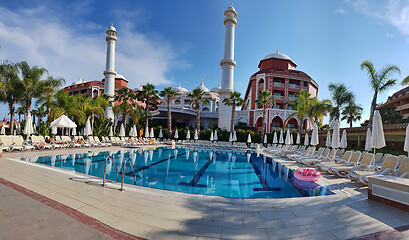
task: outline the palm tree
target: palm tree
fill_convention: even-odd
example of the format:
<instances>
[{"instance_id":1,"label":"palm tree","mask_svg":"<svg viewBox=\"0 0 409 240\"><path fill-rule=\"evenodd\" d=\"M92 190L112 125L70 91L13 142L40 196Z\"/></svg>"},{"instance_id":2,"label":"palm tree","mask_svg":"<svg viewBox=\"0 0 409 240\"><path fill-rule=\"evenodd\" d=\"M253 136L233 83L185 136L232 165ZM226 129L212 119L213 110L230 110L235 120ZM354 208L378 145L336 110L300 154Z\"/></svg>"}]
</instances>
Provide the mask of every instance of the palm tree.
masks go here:
<instances>
[{"instance_id":1,"label":"palm tree","mask_svg":"<svg viewBox=\"0 0 409 240\"><path fill-rule=\"evenodd\" d=\"M15 108L15 104L22 99L22 95L23 84L21 80L18 75L18 68L16 64L8 62L3 62L0 66L0 77L1 81L0 92L0 100L4 102L8 103L10 116L10 133L13 133Z\"/></svg>"},{"instance_id":2,"label":"palm tree","mask_svg":"<svg viewBox=\"0 0 409 240\"><path fill-rule=\"evenodd\" d=\"M58 88L62 86L65 82L65 79L61 78L54 78L50 76L46 79L47 80L41 82L41 85L39 90L41 93L38 99L37 104L41 104L46 108L47 120L50 124L51 122L49 119L51 114L51 110L54 99L54 96Z\"/></svg>"},{"instance_id":3,"label":"palm tree","mask_svg":"<svg viewBox=\"0 0 409 240\"><path fill-rule=\"evenodd\" d=\"M114 99L120 103L119 106L119 110L122 114L122 120L124 124L124 125L126 129L128 114L129 116L129 112L132 107L131 103L129 102L135 98L134 94L128 89L129 88L124 87L120 89L119 89L116 94Z\"/></svg>"},{"instance_id":4,"label":"palm tree","mask_svg":"<svg viewBox=\"0 0 409 240\"><path fill-rule=\"evenodd\" d=\"M26 112L25 108L20 106L20 107L17 108L16 113L18 114L19 120L19 124L21 121L21 115L24 115L25 111Z\"/></svg>"},{"instance_id":5,"label":"palm tree","mask_svg":"<svg viewBox=\"0 0 409 240\"><path fill-rule=\"evenodd\" d=\"M167 104L167 119L168 131L168 135L169 137L172 136L171 119L171 112L170 103L172 98L177 96L180 95L177 91L174 91L171 87L167 87L159 93L160 96L166 98Z\"/></svg>"},{"instance_id":6,"label":"palm tree","mask_svg":"<svg viewBox=\"0 0 409 240\"><path fill-rule=\"evenodd\" d=\"M392 74L396 73L396 72L400 74L400 68L396 65L387 65L382 68L380 72L376 71L373 64L371 60L367 60L361 63L361 68L362 70L366 69L371 87L374 93L373 99L371 105L369 122L369 126L371 126L374 111L377 105L377 97L378 93L381 93L385 91L396 83L397 79L390 79Z\"/></svg>"},{"instance_id":7,"label":"palm tree","mask_svg":"<svg viewBox=\"0 0 409 240\"><path fill-rule=\"evenodd\" d=\"M94 129L94 125L95 115L98 115L101 120L104 120L105 118L105 106L108 106L109 104L108 98L107 94L96 98L86 97L86 113L91 116L91 129Z\"/></svg>"},{"instance_id":8,"label":"palm tree","mask_svg":"<svg viewBox=\"0 0 409 240\"><path fill-rule=\"evenodd\" d=\"M269 105L275 105L275 101L273 97L272 96L271 92L267 91L268 90L264 90L258 94L258 98L256 100L256 104L259 105L263 106L262 126L262 133L261 142L264 142L265 129L266 113L266 106Z\"/></svg>"},{"instance_id":9,"label":"palm tree","mask_svg":"<svg viewBox=\"0 0 409 240\"><path fill-rule=\"evenodd\" d=\"M317 97L313 97L315 98L311 98L310 107L307 116L311 121L312 126L316 121L318 126L322 125L323 118L329 113L327 112L331 112L333 108L331 101L328 99L324 99L320 101Z\"/></svg>"},{"instance_id":10,"label":"palm tree","mask_svg":"<svg viewBox=\"0 0 409 240\"><path fill-rule=\"evenodd\" d=\"M31 107L33 98L37 98L41 96L42 93L41 90L44 85L44 80L41 80L41 77L48 71L44 68L40 68L36 66L30 67L27 62L24 61L19 64L18 65L20 69L23 79L23 90L24 92L22 102L23 104L26 108L26 115L31 109Z\"/></svg>"},{"instance_id":11,"label":"palm tree","mask_svg":"<svg viewBox=\"0 0 409 240\"><path fill-rule=\"evenodd\" d=\"M142 86L142 89L137 92L136 97L138 99L145 102L145 128L148 128L149 126L149 114L150 109L149 108L151 103L156 101L159 100L158 91L156 90L154 85L149 83L147 84Z\"/></svg>"},{"instance_id":12,"label":"palm tree","mask_svg":"<svg viewBox=\"0 0 409 240\"><path fill-rule=\"evenodd\" d=\"M41 106L36 110L35 109L36 113L36 114L38 118L38 126L41 126L43 116L45 115L43 114L47 114L46 108L45 110L43 105Z\"/></svg>"},{"instance_id":13,"label":"palm tree","mask_svg":"<svg viewBox=\"0 0 409 240\"><path fill-rule=\"evenodd\" d=\"M363 109L359 104L356 104L354 100L349 102L348 103L348 104L344 109L342 112L342 120L346 120L350 125L350 128L352 128L352 126L353 122L361 120L361 116Z\"/></svg>"},{"instance_id":14,"label":"palm tree","mask_svg":"<svg viewBox=\"0 0 409 240\"><path fill-rule=\"evenodd\" d=\"M297 111L296 112L292 114L287 118L288 120L292 118L296 115L299 120L300 124L299 125L299 132L301 132L303 128L304 122L303 120L305 116L307 116L311 108L311 97L309 92L305 90L301 90L300 93L296 94L296 98L292 101L288 103L288 104L292 106L292 108Z\"/></svg>"},{"instance_id":15,"label":"palm tree","mask_svg":"<svg viewBox=\"0 0 409 240\"><path fill-rule=\"evenodd\" d=\"M329 90L331 94L331 97L335 105L332 110L330 114L330 119L332 120L336 119L340 120L340 114L343 108L347 103L348 102L352 100L353 96L353 95L343 83L339 83L333 84L335 83L330 83L328 86Z\"/></svg>"},{"instance_id":16,"label":"palm tree","mask_svg":"<svg viewBox=\"0 0 409 240\"><path fill-rule=\"evenodd\" d=\"M240 93L236 91L231 91L229 97L224 99L223 102L224 103L228 106L231 106L232 108L231 123L230 132L232 132L234 131L235 113L235 108L243 105L244 104L244 100L239 96L241 95Z\"/></svg>"},{"instance_id":17,"label":"palm tree","mask_svg":"<svg viewBox=\"0 0 409 240\"><path fill-rule=\"evenodd\" d=\"M208 103L204 98L204 96L205 92L199 88L195 88L192 92L188 94L188 97L190 97L190 104L195 110L196 108L196 128L198 132L199 135L200 133L200 116L201 104L202 104L208 105Z\"/></svg>"},{"instance_id":18,"label":"palm tree","mask_svg":"<svg viewBox=\"0 0 409 240\"><path fill-rule=\"evenodd\" d=\"M330 100L325 99L321 101L316 97L311 97L309 93L305 90L300 90L302 91L296 95L296 99L289 103L293 108L297 112L295 112L288 117L285 122L294 117L296 115L299 120L300 124L299 125L299 132L301 132L304 127L304 122L303 120L306 116L310 120L312 125L316 122L322 122L323 118L328 112L332 110L332 105Z\"/></svg>"}]
</instances>

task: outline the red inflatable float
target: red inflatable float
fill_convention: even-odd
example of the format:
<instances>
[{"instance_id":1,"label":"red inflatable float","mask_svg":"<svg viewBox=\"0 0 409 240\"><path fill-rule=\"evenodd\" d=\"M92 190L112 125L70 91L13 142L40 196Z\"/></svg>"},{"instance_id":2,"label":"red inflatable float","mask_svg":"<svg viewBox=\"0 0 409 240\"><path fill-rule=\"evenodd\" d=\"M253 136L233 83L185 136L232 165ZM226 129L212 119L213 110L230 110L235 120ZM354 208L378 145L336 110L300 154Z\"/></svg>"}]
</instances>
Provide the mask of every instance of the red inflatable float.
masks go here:
<instances>
[{"instance_id":1,"label":"red inflatable float","mask_svg":"<svg viewBox=\"0 0 409 240\"><path fill-rule=\"evenodd\" d=\"M311 181L315 182L316 181L321 177L321 173L313 169L301 168L300 168L295 171L294 172L294 176L298 179L304 181Z\"/></svg>"}]
</instances>

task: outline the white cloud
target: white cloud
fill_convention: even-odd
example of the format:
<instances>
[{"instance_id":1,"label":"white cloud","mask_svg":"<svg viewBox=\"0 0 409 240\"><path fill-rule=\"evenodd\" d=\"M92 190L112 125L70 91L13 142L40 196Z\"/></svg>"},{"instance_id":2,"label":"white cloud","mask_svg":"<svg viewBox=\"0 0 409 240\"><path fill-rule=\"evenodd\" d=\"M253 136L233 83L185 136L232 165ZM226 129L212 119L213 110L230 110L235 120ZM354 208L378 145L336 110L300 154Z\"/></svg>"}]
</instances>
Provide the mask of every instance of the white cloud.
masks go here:
<instances>
[{"instance_id":1,"label":"white cloud","mask_svg":"<svg viewBox=\"0 0 409 240\"><path fill-rule=\"evenodd\" d=\"M337 8L339 9L335 9L334 12L336 14L345 14L346 12L344 8Z\"/></svg>"},{"instance_id":2,"label":"white cloud","mask_svg":"<svg viewBox=\"0 0 409 240\"><path fill-rule=\"evenodd\" d=\"M65 78L68 84L76 80L81 76L87 80L102 80L105 66L106 51L105 30L108 26L102 26L93 22L89 22L67 25L61 22L59 16L53 16L46 7L36 7L38 8L13 11L0 7L0 42L1 46L0 58L17 62L25 60L31 65L36 65L48 69L51 75ZM166 76L171 69L185 69L191 66L177 55L170 42L159 33L142 33L135 30L131 23L120 19L115 25L118 31L118 37L116 57L116 71L125 76L129 81L128 86L134 88L144 83L163 84L170 84L170 76ZM141 15L143 11L134 11ZM89 31L91 34L82 34Z\"/></svg>"},{"instance_id":3,"label":"white cloud","mask_svg":"<svg viewBox=\"0 0 409 240\"><path fill-rule=\"evenodd\" d=\"M409 0L390 0L382 2L384 4L379 4L375 1L361 0L343 0L356 11L374 18L382 23L386 23L391 25L395 27L401 34L405 35L409 35ZM394 37L390 32L386 32L387 37Z\"/></svg>"}]
</instances>

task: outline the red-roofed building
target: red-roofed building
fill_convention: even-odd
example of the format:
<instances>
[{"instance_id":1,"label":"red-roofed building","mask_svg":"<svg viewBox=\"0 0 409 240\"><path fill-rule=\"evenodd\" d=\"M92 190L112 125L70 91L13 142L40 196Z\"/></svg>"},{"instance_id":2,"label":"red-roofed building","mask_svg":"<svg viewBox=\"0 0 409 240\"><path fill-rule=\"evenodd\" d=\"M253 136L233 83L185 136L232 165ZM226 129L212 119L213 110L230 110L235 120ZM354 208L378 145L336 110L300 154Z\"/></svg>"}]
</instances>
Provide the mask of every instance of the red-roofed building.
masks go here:
<instances>
[{"instance_id":1,"label":"red-roofed building","mask_svg":"<svg viewBox=\"0 0 409 240\"><path fill-rule=\"evenodd\" d=\"M70 95L80 94L87 95L93 98L96 98L103 95L104 91L105 79L103 79L100 81L95 81L97 80L87 82L86 83L84 79L80 78L79 80L72 83L73 84L64 88ZM115 80L115 92L120 89L124 87L127 87L128 83L128 79L127 81L124 76L120 74L117 74ZM142 103L138 101L138 105L145 107L144 103ZM130 89L129 90L135 94L136 94L136 90ZM119 104L116 100L115 105Z\"/></svg>"},{"instance_id":2,"label":"red-roofed building","mask_svg":"<svg viewBox=\"0 0 409 240\"><path fill-rule=\"evenodd\" d=\"M301 71L295 70L297 65L291 58L284 54L279 53L277 48L277 52L269 54L262 59L258 66L260 70L251 76L248 85L244 98L245 102L241 111L237 112L236 123L241 122L247 123L251 126L256 127L260 133L262 129L262 117L263 111L261 106L257 106L255 103L259 93L264 90L270 91L275 99L276 105L267 107L266 131L269 132L276 128L282 128L286 119L294 112L291 107L284 104L285 102L295 100L295 96L303 89L308 91L312 97L317 97L319 85L307 74ZM298 128L299 121L296 117L289 120L287 124L287 128ZM308 130L309 124L303 124Z\"/></svg>"}]
</instances>

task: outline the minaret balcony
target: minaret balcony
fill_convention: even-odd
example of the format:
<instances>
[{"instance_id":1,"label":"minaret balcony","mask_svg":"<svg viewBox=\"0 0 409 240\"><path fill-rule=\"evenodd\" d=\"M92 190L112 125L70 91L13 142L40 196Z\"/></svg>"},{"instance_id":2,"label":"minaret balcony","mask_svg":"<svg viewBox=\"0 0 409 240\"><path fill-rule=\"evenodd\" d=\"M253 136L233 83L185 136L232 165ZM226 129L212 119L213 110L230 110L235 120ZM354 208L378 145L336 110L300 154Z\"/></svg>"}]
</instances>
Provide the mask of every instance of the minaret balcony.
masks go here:
<instances>
[{"instance_id":1,"label":"minaret balcony","mask_svg":"<svg viewBox=\"0 0 409 240\"><path fill-rule=\"evenodd\" d=\"M220 62L220 66L223 66L224 64L231 65L234 67L236 66L236 62L234 60L230 59L222 59Z\"/></svg>"},{"instance_id":2,"label":"minaret balcony","mask_svg":"<svg viewBox=\"0 0 409 240\"><path fill-rule=\"evenodd\" d=\"M233 25L237 25L237 20L236 19L232 17L226 16L224 20L224 24L228 23L232 23Z\"/></svg>"}]
</instances>

